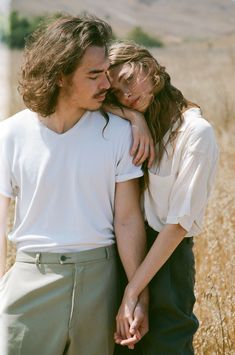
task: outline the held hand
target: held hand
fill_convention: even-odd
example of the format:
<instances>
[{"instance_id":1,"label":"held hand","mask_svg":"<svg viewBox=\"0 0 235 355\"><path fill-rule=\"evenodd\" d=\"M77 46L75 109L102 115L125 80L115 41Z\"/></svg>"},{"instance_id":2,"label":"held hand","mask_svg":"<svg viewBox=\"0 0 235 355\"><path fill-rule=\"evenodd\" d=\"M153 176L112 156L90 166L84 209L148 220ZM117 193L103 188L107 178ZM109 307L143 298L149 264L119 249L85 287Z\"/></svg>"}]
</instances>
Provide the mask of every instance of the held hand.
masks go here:
<instances>
[{"instance_id":1,"label":"held hand","mask_svg":"<svg viewBox=\"0 0 235 355\"><path fill-rule=\"evenodd\" d=\"M117 332L114 335L114 339L116 344L118 344L122 346L126 346L130 349L134 349L136 343L141 339L141 336L138 330L136 333L129 338L127 339L122 338Z\"/></svg>"},{"instance_id":2,"label":"held hand","mask_svg":"<svg viewBox=\"0 0 235 355\"><path fill-rule=\"evenodd\" d=\"M134 333L139 332L141 338L148 332L149 328L148 311L148 306L140 301L139 301L136 306L134 313L134 319L130 327L130 333L132 334L136 334Z\"/></svg>"},{"instance_id":3,"label":"held hand","mask_svg":"<svg viewBox=\"0 0 235 355\"><path fill-rule=\"evenodd\" d=\"M128 346L129 349L134 349L134 345L148 332L148 308L146 304L144 304L140 301L139 301L136 306L134 312L134 318L132 323L131 323L129 331L131 335L130 337L126 339L122 337L116 331L114 338L116 343L124 346Z\"/></svg>"},{"instance_id":4,"label":"held hand","mask_svg":"<svg viewBox=\"0 0 235 355\"><path fill-rule=\"evenodd\" d=\"M137 297L132 297L125 293L120 307L118 313L116 317L116 326L115 341L119 344L121 340L126 339L132 338L133 334L131 334L130 329L130 327L134 320L134 312L138 299Z\"/></svg>"},{"instance_id":5,"label":"held hand","mask_svg":"<svg viewBox=\"0 0 235 355\"><path fill-rule=\"evenodd\" d=\"M132 126L133 139L133 143L130 154L134 156L133 163L136 165L141 165L148 157L148 167L150 168L154 162L155 156L155 152L153 140L149 129L145 120L144 115L136 111L133 111Z\"/></svg>"}]
</instances>

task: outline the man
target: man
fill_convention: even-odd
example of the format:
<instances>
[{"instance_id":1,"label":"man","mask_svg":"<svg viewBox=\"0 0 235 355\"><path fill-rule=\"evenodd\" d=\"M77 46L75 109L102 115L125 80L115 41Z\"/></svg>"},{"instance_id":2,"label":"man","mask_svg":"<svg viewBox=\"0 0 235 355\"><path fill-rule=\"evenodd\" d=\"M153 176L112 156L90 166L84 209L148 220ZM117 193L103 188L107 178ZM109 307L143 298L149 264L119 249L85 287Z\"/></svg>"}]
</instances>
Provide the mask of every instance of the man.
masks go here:
<instances>
[{"instance_id":1,"label":"man","mask_svg":"<svg viewBox=\"0 0 235 355\"><path fill-rule=\"evenodd\" d=\"M106 46L112 30L106 23L96 18L61 17L42 30L35 33L26 48L20 88L27 109L2 122L0 126L0 248L0 312L0 355L30 354L57 355L61 354L98 355L111 355L113 351L113 341L114 323L118 305L115 242L115 234L121 259L129 280L144 257L145 234L139 203L138 177L142 175L141 170L133 165L129 152L131 137L129 124L115 116L105 117L99 110L110 85L106 75L109 65ZM5 274L6 254L6 220L11 198L16 198L15 225L9 237L17 246L16 262L11 270ZM127 328L127 338L132 336ZM138 303L136 313L141 311ZM140 301L145 302L145 294ZM135 324L140 316L136 315Z\"/></svg>"}]
</instances>

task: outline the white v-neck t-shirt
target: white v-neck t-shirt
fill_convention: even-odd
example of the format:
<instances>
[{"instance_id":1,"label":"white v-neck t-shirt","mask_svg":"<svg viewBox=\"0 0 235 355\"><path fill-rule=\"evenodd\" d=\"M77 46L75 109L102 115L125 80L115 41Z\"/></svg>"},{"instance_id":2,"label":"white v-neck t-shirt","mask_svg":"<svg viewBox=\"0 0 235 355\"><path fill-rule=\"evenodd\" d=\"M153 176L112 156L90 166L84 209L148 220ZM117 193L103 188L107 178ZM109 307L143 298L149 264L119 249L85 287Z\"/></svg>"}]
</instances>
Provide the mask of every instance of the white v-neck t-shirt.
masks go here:
<instances>
[{"instance_id":1,"label":"white v-neck t-shirt","mask_svg":"<svg viewBox=\"0 0 235 355\"><path fill-rule=\"evenodd\" d=\"M203 218L207 202L213 185L218 157L218 149L213 129L211 125L201 116L201 112L199 108L190 108L183 114L184 120L179 130L176 142L175 147L168 143L159 168L153 167L149 170L149 186L144 195L144 205L145 215L149 225L155 230L159 232L167 224L179 224L188 232L186 236L189 237L198 235L202 229ZM166 133L164 140L167 141L170 133Z\"/></svg>"},{"instance_id":2,"label":"white v-neck t-shirt","mask_svg":"<svg viewBox=\"0 0 235 355\"><path fill-rule=\"evenodd\" d=\"M17 244L17 250L30 251L67 252L86 250L109 245L115 243L113 221L115 189L115 184L142 176L142 169L133 165L132 158L129 153L132 142L131 126L128 122L109 113L109 122L103 132L106 121L99 111L93 112L87 111L71 129L61 135L49 129L39 121L37 114L27 109L0 123L0 193L8 197L16 197L16 211L14 227L8 238Z\"/></svg>"}]
</instances>

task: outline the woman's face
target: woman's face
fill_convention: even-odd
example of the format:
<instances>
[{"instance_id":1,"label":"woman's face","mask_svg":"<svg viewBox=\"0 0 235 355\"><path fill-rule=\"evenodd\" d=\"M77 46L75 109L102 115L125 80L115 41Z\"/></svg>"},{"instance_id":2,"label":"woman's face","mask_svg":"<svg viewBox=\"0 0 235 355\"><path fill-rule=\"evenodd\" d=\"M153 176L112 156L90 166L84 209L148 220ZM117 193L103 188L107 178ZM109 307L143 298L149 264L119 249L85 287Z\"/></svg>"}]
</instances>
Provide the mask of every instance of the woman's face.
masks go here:
<instances>
[{"instance_id":1,"label":"woman's face","mask_svg":"<svg viewBox=\"0 0 235 355\"><path fill-rule=\"evenodd\" d=\"M152 100L153 96L153 84L150 76L142 69L138 70L134 70L129 63L125 63L114 67L109 70L109 76L111 85L111 89L113 93L121 104L126 107L144 113L150 104Z\"/></svg>"}]
</instances>

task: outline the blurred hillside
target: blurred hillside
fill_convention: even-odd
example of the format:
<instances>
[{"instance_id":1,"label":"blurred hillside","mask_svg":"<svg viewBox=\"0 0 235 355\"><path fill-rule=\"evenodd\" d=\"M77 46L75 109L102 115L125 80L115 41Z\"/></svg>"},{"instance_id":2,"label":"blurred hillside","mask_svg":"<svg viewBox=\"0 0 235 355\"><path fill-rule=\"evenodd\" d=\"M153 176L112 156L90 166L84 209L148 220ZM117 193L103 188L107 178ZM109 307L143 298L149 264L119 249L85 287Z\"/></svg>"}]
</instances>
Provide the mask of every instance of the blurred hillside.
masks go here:
<instances>
[{"instance_id":1,"label":"blurred hillside","mask_svg":"<svg viewBox=\"0 0 235 355\"><path fill-rule=\"evenodd\" d=\"M206 39L218 37L235 31L235 1L229 0L160 0L122 0L111 2L108 0L72 0L68 1L64 0L51 1L45 0L36 1L20 0L11 0L11 10L17 10L24 15L35 15L49 13L53 13L57 11L64 11L73 14L77 14L83 11L87 11L107 20L112 26L116 34L120 36L124 35L134 27L139 25L152 34L160 37L166 42L176 42L189 41L197 39ZM8 0L0 0L0 11L4 9Z\"/></svg>"}]
</instances>

